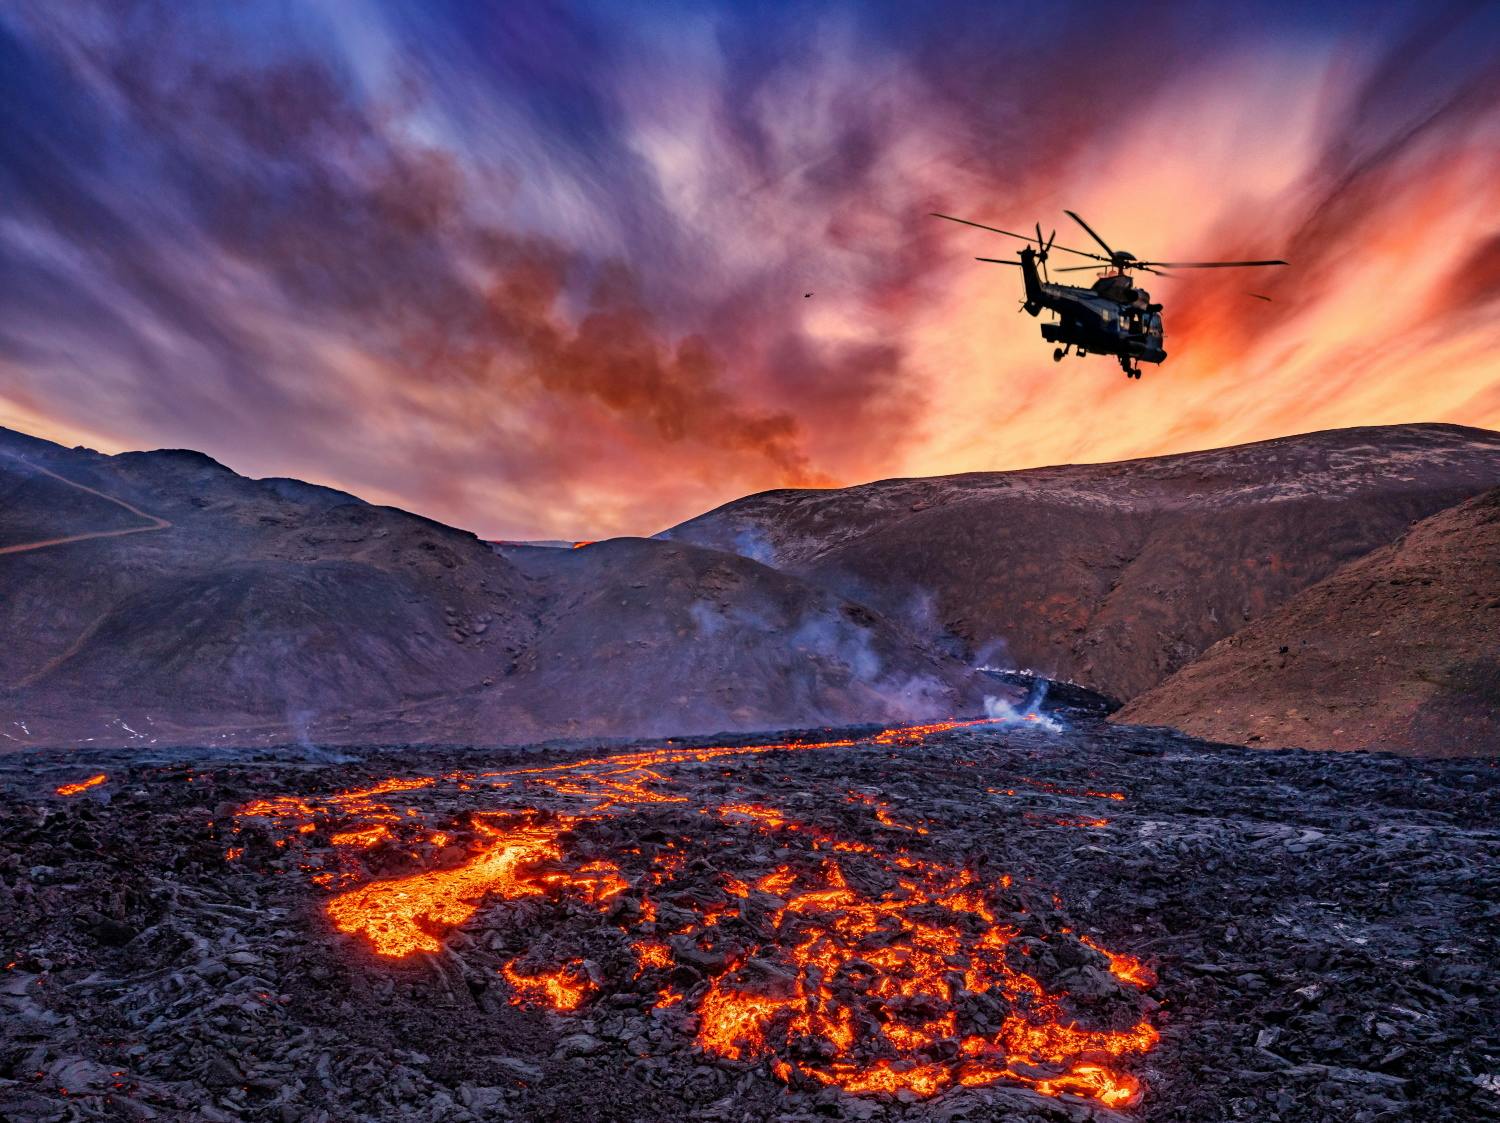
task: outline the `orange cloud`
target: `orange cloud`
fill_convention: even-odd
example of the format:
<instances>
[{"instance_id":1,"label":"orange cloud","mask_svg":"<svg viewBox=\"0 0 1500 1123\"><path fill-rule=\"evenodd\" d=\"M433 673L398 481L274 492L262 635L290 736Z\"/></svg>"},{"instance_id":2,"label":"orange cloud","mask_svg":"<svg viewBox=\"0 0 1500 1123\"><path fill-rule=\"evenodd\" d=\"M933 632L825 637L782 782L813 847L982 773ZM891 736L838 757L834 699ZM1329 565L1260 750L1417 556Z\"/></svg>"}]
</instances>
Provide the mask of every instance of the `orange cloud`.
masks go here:
<instances>
[{"instance_id":1,"label":"orange cloud","mask_svg":"<svg viewBox=\"0 0 1500 1123\"><path fill-rule=\"evenodd\" d=\"M594 28L589 12L430 13L417 23L375 2L355 35L334 14L310 31L297 11L186 21L170 5L122 17L107 6L55 6L0 27L0 91L28 109L0 142L10 182L0 233L0 417L39 434L105 447L196 446L248 474L303 476L501 538L589 538L655 531L750 490L1167 453L1333 426L1423 420L1498 427L1500 95L1482 47L1496 30L1480 7L1422 16L1393 7L1377 22L1152 8L1100 39L1095 13L1062 11L1035 22L970 11L962 36L903 9L822 6L769 25L733 6ZM1062 208L1078 209L1117 245L1153 258L1287 257L1285 270L1192 272L1148 283L1165 310L1168 362L1134 383L1106 358L1053 362L1032 318L1019 315L1016 271L972 261L1013 251L1002 239L925 217L934 208L1019 230L1039 219L1066 244L1088 245ZM1157 61L1122 80L1121 55Z\"/></svg>"}]
</instances>

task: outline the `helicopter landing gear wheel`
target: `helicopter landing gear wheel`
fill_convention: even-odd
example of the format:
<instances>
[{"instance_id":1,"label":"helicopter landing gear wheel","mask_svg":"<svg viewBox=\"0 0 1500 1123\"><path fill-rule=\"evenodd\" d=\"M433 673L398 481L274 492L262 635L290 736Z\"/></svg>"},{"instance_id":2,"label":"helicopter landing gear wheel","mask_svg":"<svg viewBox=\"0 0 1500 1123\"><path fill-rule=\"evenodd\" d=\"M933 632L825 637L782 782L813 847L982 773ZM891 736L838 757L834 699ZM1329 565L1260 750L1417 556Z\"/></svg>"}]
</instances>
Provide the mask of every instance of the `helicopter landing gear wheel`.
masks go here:
<instances>
[{"instance_id":1,"label":"helicopter landing gear wheel","mask_svg":"<svg viewBox=\"0 0 1500 1123\"><path fill-rule=\"evenodd\" d=\"M1060 362L1066 354L1065 348L1059 347L1054 349L1052 355L1054 362Z\"/></svg>"}]
</instances>

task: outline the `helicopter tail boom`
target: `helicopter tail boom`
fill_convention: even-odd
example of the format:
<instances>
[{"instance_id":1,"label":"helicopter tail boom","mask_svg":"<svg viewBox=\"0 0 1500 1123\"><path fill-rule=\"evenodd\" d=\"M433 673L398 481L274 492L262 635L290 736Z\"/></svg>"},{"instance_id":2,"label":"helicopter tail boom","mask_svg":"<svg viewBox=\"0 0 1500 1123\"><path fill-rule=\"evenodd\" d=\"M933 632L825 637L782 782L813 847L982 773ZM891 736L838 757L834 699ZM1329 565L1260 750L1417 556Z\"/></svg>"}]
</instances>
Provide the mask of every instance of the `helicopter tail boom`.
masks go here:
<instances>
[{"instance_id":1,"label":"helicopter tail boom","mask_svg":"<svg viewBox=\"0 0 1500 1123\"><path fill-rule=\"evenodd\" d=\"M1037 316L1044 305L1044 294L1042 288L1042 281L1038 269L1039 253L1028 245L1019 251L1025 292L1024 310L1033 316Z\"/></svg>"}]
</instances>

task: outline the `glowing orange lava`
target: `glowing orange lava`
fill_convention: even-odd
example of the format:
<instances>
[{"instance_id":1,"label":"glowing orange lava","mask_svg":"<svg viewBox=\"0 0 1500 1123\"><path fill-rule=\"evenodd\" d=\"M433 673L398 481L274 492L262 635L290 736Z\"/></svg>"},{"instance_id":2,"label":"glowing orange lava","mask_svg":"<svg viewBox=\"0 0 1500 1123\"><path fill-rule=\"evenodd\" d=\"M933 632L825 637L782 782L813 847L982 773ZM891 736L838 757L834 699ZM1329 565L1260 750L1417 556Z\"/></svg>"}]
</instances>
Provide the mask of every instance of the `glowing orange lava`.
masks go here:
<instances>
[{"instance_id":1,"label":"glowing orange lava","mask_svg":"<svg viewBox=\"0 0 1500 1123\"><path fill-rule=\"evenodd\" d=\"M898 878L896 888L874 898L851 887L838 862L829 860L817 883L794 895L786 884L787 904L773 915L776 937L754 953L788 968L772 977L772 992L765 990L766 970L731 972L715 980L699 1005L699 1044L704 1050L737 1059L777 1056L793 1071L853 1093L907 1089L923 1097L955 1084L974 1085L1002 1079L1028 1083L1043 1092L1074 1091L1117 1105L1131 1101L1140 1089L1134 1079L1083 1059L1097 1055L1119 1056L1147 1051L1157 1040L1156 1031L1144 1020L1122 1030L1084 1030L1071 1023L1057 997L1012 965L1008 947L1019 933L996 922L985 892L970 873L927 862L919 876ZM1011 1008L996 1032L960 1034L955 1007L961 993L986 994ZM854 1065L841 1058L856 1046L871 1061ZM913 1059L948 1054L955 1059L912 1064ZM1034 1069L1060 1066L1055 1076L1037 1077ZM830 1044L833 1060L811 1060L829 1054L815 1043Z\"/></svg>"},{"instance_id":2,"label":"glowing orange lava","mask_svg":"<svg viewBox=\"0 0 1500 1123\"><path fill-rule=\"evenodd\" d=\"M903 848L929 846L929 828L897 818L884 801L851 791L847 802L870 814L896 850L849 838L833 827L852 812L816 822L752 799L694 804L672 773L747 754L916 745L933 734L986 722L941 722L882 731L869 738L714 747L668 746L532 768L387 781L317 799L289 796L247 804L239 816L272 821L293 849L323 846L325 856L304 867L321 886L358 880L358 855L381 843L428 855L462 824L469 858L455 867L365 883L330 896L325 909L335 929L363 938L377 955L394 958L442 951L445 936L491 900L567 896L601 911L600 925L614 925L634 963L632 980L654 971L652 1004L660 1011L682 1006L702 1052L740 1061L763 1061L777 1078L804 1086L830 1085L852 1094L908 1092L925 1098L949 1088L1010 1081L1052 1096L1070 1092L1116 1108L1137 1102L1142 1087L1120 1062L1154 1047L1158 1033L1145 1019L1083 1026L1067 994L1050 990L1030 969L1036 936L1025 939L1009 919L1026 912L1008 874L990 879ZM696 838L665 838L582 860L567 853L581 829L605 819L678 804L707 831L765 836L753 852L786 858L692 880L703 867ZM580 959L533 962L523 954L500 967L517 1004L570 1012L625 982L605 979ZM1064 930L1048 938L1077 941L1104 956L1115 979L1138 989L1155 984L1145 964ZM431 824L421 806L391 807L393 794L420 804L431 793L472 802L467 818ZM1059 795L1123 799L1121 793L1068 791L1040 781L1020 781ZM1105 820L1071 816L1068 825L1103 825ZM316 834L307 829L320 817L334 833Z\"/></svg>"},{"instance_id":3,"label":"glowing orange lava","mask_svg":"<svg viewBox=\"0 0 1500 1123\"><path fill-rule=\"evenodd\" d=\"M1111 952L1086 936L1082 936L1079 941L1105 956L1109 963L1109 969L1116 978L1142 988L1154 986L1157 981L1156 974L1138 958L1124 953Z\"/></svg>"},{"instance_id":4,"label":"glowing orange lava","mask_svg":"<svg viewBox=\"0 0 1500 1123\"><path fill-rule=\"evenodd\" d=\"M390 837L389 828L381 823L374 826L349 831L334 833L329 840L336 846L349 846L361 848L368 848Z\"/></svg>"},{"instance_id":5,"label":"glowing orange lava","mask_svg":"<svg viewBox=\"0 0 1500 1123\"><path fill-rule=\"evenodd\" d=\"M55 789L56 795L64 797L71 797L103 784L107 781L107 774L100 773L78 782L61 785Z\"/></svg>"},{"instance_id":6,"label":"glowing orange lava","mask_svg":"<svg viewBox=\"0 0 1500 1123\"><path fill-rule=\"evenodd\" d=\"M514 960L502 966L501 973L516 992L511 1000L514 1005L533 1005L552 1008L564 1012L576 1010L594 989L587 976L582 974L578 964L570 964L552 971L524 974L517 969Z\"/></svg>"},{"instance_id":7,"label":"glowing orange lava","mask_svg":"<svg viewBox=\"0 0 1500 1123\"><path fill-rule=\"evenodd\" d=\"M650 969L670 969L674 963L671 949L667 944L653 941L637 941L632 945L637 955L638 963L638 974Z\"/></svg>"},{"instance_id":8,"label":"glowing orange lava","mask_svg":"<svg viewBox=\"0 0 1500 1123\"><path fill-rule=\"evenodd\" d=\"M526 862L561 857L556 841L560 826L517 827L475 859L456 869L428 871L405 878L373 882L333 898L326 911L337 930L366 937L378 954L396 957L419 951L436 952L441 949L440 933L468 920L488 894L509 898L543 893L542 887L517 875L517 869Z\"/></svg>"}]
</instances>

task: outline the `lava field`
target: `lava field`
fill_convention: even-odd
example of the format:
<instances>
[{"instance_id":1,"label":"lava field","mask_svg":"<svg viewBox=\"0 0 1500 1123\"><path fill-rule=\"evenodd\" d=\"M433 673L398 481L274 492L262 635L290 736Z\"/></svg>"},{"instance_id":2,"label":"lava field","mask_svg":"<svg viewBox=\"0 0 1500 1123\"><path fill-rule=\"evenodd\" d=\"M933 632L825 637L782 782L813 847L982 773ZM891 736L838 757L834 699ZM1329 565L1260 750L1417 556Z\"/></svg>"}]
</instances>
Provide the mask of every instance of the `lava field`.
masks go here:
<instances>
[{"instance_id":1,"label":"lava field","mask_svg":"<svg viewBox=\"0 0 1500 1123\"><path fill-rule=\"evenodd\" d=\"M1064 722L971 722L625 746L552 746L521 750L372 749L340 758L111 752L10 755L0 769L0 1118L8 1120L934 1120L1472 1120L1500 1113L1500 775L1492 763L1228 748L1072 712Z\"/></svg>"}]
</instances>

